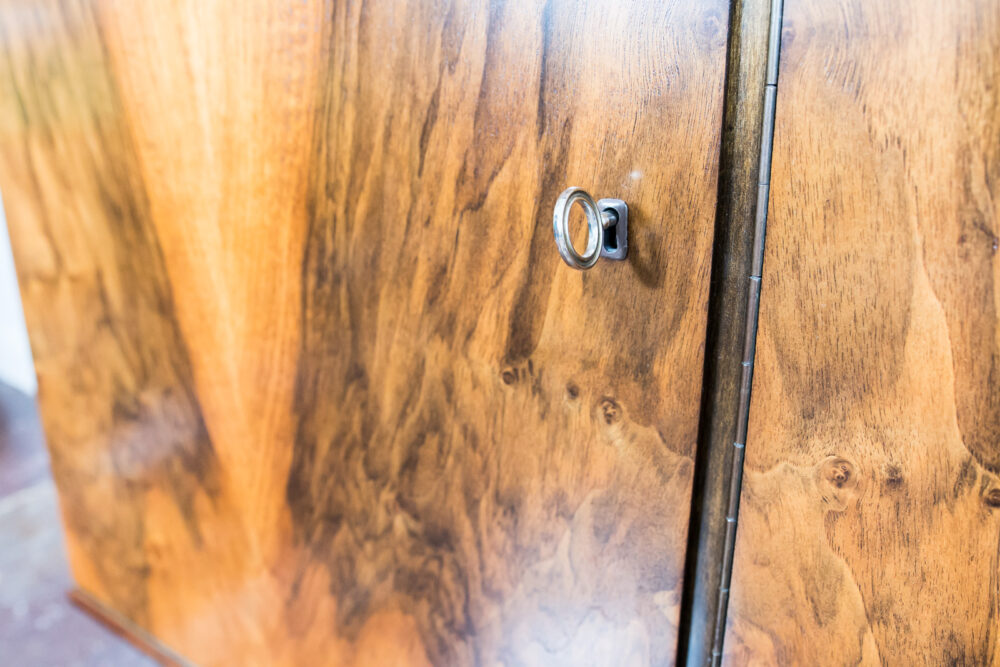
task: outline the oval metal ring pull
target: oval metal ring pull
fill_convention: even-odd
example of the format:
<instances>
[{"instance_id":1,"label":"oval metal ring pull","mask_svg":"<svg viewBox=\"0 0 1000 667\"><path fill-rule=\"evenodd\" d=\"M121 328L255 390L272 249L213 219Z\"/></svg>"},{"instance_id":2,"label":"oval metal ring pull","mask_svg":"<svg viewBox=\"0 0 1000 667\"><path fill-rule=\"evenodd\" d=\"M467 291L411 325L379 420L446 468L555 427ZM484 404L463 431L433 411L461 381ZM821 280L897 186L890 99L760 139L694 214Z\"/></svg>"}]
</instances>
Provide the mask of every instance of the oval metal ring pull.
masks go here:
<instances>
[{"instance_id":1,"label":"oval metal ring pull","mask_svg":"<svg viewBox=\"0 0 1000 667\"><path fill-rule=\"evenodd\" d=\"M623 201L615 199L603 199L597 202L584 189L577 187L570 187L563 192L556 201L553 218L553 231L559 254L570 267L582 270L591 269L601 256L615 260L625 259L627 252L627 206ZM569 218L572 207L576 202L580 204L586 214L588 233L587 246L582 254L573 246L569 232Z\"/></svg>"}]
</instances>

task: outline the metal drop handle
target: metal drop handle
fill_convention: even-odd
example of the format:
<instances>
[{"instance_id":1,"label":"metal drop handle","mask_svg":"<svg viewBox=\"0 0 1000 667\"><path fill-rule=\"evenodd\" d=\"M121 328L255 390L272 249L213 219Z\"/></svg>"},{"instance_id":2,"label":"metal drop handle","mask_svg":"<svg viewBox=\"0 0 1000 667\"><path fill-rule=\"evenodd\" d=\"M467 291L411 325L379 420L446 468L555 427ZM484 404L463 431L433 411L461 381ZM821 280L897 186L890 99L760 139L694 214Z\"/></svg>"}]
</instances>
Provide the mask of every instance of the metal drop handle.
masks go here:
<instances>
[{"instance_id":1,"label":"metal drop handle","mask_svg":"<svg viewBox=\"0 0 1000 667\"><path fill-rule=\"evenodd\" d=\"M617 199L602 199L596 202L586 191L578 187L569 187L559 196L554 207L553 228L556 244L560 255L570 267L581 270L591 269L601 256L613 260L624 260L627 255L627 226L628 208L624 201ZM570 238L568 227L571 207L578 202L583 208L587 218L588 234L586 250L581 255L574 247Z\"/></svg>"}]
</instances>

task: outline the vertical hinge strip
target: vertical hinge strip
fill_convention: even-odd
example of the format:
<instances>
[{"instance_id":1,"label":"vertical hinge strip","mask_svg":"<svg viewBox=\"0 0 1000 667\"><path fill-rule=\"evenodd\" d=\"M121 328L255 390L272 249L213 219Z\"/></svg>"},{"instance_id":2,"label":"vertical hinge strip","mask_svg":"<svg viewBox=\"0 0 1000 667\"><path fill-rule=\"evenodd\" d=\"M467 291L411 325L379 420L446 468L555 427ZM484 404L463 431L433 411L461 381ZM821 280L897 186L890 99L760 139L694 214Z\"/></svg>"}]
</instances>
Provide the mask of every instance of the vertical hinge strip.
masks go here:
<instances>
[{"instance_id":1,"label":"vertical hinge strip","mask_svg":"<svg viewBox=\"0 0 1000 667\"><path fill-rule=\"evenodd\" d=\"M761 289L761 284L769 193L780 47L783 0L771 0L766 76L762 123L751 275L748 276L749 284L736 436L733 446L732 464L726 520L726 529L719 592L719 599L713 637L712 663L717 666L721 662L735 549L735 541L741 491L745 450L746 446Z\"/></svg>"}]
</instances>

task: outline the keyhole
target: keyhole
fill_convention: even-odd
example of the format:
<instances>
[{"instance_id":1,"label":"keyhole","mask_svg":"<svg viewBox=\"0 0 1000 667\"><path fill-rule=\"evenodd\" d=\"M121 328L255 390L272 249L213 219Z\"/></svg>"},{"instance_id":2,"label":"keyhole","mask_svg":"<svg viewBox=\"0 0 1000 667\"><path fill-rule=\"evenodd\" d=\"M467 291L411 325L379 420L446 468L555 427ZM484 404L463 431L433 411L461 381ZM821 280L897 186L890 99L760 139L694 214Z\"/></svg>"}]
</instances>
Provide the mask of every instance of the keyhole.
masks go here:
<instances>
[{"instance_id":1,"label":"keyhole","mask_svg":"<svg viewBox=\"0 0 1000 667\"><path fill-rule=\"evenodd\" d=\"M618 221L618 214L612 209L604 209L603 213L610 215L611 223L605 230L604 239L604 250L610 252L614 251L618 249L618 237L615 226Z\"/></svg>"}]
</instances>

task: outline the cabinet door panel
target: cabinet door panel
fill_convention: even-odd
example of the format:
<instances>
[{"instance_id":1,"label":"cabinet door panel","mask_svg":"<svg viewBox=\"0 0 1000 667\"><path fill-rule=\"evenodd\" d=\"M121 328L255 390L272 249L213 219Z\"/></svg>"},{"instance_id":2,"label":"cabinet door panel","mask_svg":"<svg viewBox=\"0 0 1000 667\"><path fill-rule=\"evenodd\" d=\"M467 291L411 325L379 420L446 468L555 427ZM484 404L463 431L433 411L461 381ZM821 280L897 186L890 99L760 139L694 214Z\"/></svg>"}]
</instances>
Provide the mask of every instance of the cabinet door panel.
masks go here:
<instances>
[{"instance_id":1,"label":"cabinet door panel","mask_svg":"<svg viewBox=\"0 0 1000 667\"><path fill-rule=\"evenodd\" d=\"M1000 622L1000 357L998 227L997 209L1000 162L1000 10L996 3L848 2L803 1L786 4L772 166L771 197L753 394L725 652L730 664L997 664Z\"/></svg>"},{"instance_id":2,"label":"cabinet door panel","mask_svg":"<svg viewBox=\"0 0 1000 667\"><path fill-rule=\"evenodd\" d=\"M674 655L699 403L720 132L728 5L720 0L249 3L4 0L0 5L0 176L40 381L40 403L61 498L74 576L84 591L193 661L207 664L379 664L592 664L669 662ZM630 258L577 273L560 262L552 237L551 206L570 184L629 202Z\"/></svg>"}]
</instances>

